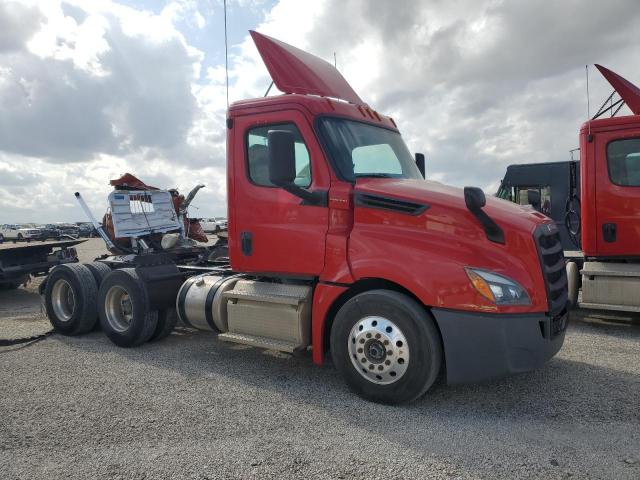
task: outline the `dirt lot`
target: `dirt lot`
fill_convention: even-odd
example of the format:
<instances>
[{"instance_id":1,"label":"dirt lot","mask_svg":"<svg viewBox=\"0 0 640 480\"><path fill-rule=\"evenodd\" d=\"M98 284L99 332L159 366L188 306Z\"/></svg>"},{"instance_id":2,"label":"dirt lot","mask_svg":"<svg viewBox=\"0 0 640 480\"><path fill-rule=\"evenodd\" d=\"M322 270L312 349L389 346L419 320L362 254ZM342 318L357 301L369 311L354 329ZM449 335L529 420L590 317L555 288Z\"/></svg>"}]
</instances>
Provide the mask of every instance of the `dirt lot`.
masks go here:
<instances>
[{"instance_id":1,"label":"dirt lot","mask_svg":"<svg viewBox=\"0 0 640 480\"><path fill-rule=\"evenodd\" d=\"M177 478L507 478L640 478L640 325L629 319L582 313L573 317L563 349L546 367L538 371L478 385L451 387L439 384L421 400L408 406L390 407L366 402L348 392L332 365L316 368L308 357L295 357L217 342L212 334L180 329L163 342L125 350L112 345L99 331L76 339L55 335L25 348L0 348L0 475L4 479L61 478ZM13 292L0 292L0 339L46 332L34 281L28 288ZM99 240L90 240L78 248L84 262L103 252Z\"/></svg>"}]
</instances>

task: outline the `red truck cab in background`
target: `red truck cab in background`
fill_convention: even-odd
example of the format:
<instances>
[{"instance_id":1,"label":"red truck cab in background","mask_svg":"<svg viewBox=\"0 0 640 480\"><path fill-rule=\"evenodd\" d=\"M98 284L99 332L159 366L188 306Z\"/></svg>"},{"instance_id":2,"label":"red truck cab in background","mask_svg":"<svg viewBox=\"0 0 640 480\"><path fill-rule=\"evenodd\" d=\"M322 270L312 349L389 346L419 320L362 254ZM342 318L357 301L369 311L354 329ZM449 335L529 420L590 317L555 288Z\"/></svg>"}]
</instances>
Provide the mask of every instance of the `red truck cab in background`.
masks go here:
<instances>
[{"instance_id":1,"label":"red truck cab in background","mask_svg":"<svg viewBox=\"0 0 640 480\"><path fill-rule=\"evenodd\" d=\"M568 264L569 279L572 286L572 302L586 308L640 312L640 96L640 88L617 74L597 64L596 66L621 98L613 107L624 102L633 114L617 117L591 119L580 128L581 242L584 259L580 278L578 267ZM578 300L578 288L581 283L582 295Z\"/></svg>"}]
</instances>

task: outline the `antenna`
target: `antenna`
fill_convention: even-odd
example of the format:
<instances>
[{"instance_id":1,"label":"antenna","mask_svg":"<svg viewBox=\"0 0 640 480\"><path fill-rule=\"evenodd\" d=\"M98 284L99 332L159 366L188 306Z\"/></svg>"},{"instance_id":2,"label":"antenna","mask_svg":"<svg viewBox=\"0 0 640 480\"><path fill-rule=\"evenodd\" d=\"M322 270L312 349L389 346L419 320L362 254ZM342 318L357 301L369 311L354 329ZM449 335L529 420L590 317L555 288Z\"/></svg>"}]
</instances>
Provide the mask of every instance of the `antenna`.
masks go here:
<instances>
[{"instance_id":1,"label":"antenna","mask_svg":"<svg viewBox=\"0 0 640 480\"><path fill-rule=\"evenodd\" d=\"M334 50L334 68L338 69L337 68L337 60L336 53Z\"/></svg>"},{"instance_id":2,"label":"antenna","mask_svg":"<svg viewBox=\"0 0 640 480\"><path fill-rule=\"evenodd\" d=\"M588 122L588 130L589 137L591 134L590 126L591 121L590 110L590 105L589 84L589 74L588 65L585 65L586 79L587 102L587 104L588 116L587 114Z\"/></svg>"},{"instance_id":3,"label":"antenna","mask_svg":"<svg viewBox=\"0 0 640 480\"><path fill-rule=\"evenodd\" d=\"M225 48L225 64L226 86L226 97L227 109L229 106L229 87L228 64L228 52L227 29L227 17L226 4L226 0L223 0L224 18L224 26Z\"/></svg>"}]
</instances>

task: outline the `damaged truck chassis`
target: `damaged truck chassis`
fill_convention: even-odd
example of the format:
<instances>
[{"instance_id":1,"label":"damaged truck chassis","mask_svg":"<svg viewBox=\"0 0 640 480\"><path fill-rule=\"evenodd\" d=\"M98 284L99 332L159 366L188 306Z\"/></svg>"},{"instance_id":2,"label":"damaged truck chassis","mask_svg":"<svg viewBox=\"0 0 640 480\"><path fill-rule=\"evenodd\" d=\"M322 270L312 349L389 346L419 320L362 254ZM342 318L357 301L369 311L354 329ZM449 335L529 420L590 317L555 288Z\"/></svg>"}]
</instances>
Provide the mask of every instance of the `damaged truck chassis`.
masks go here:
<instances>
[{"instance_id":1,"label":"damaged truck chassis","mask_svg":"<svg viewBox=\"0 0 640 480\"><path fill-rule=\"evenodd\" d=\"M561 348L567 323L567 293L563 254L557 229L544 215L499 199L488 198L477 188L458 189L423 180L424 157L411 157L393 120L368 107L333 66L307 53L256 32L250 32L276 85L285 94L233 103L227 111L228 259L214 263L183 262L161 251L107 257L91 264L59 266L50 273L44 292L48 316L58 331L71 335L91 331L98 322L114 344L129 347L168 335L178 318L188 326L217 332L220 340L287 352L311 350L314 363L323 364L327 352L351 389L367 399L387 403L410 402L425 393L444 369L448 383L475 381L538 368Z\"/></svg>"}]
</instances>

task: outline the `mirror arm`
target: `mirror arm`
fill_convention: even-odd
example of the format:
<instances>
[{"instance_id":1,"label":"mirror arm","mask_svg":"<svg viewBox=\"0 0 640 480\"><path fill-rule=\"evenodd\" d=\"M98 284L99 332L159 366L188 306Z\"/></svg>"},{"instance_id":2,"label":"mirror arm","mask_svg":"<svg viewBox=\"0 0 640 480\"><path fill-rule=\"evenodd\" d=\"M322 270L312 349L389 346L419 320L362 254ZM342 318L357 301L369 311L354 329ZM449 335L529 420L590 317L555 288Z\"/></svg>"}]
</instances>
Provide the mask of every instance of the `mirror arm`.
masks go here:
<instances>
[{"instance_id":1,"label":"mirror arm","mask_svg":"<svg viewBox=\"0 0 640 480\"><path fill-rule=\"evenodd\" d=\"M319 206L324 207L328 206L328 191L309 191L292 183L285 183L287 184L277 185L290 193L297 196L303 200L302 205Z\"/></svg>"},{"instance_id":2,"label":"mirror arm","mask_svg":"<svg viewBox=\"0 0 640 480\"><path fill-rule=\"evenodd\" d=\"M505 244L505 239L503 229L482 209L486 204L486 198L483 191L476 187L464 187L464 195L465 203L468 209L481 225L488 240L496 243Z\"/></svg>"}]
</instances>

